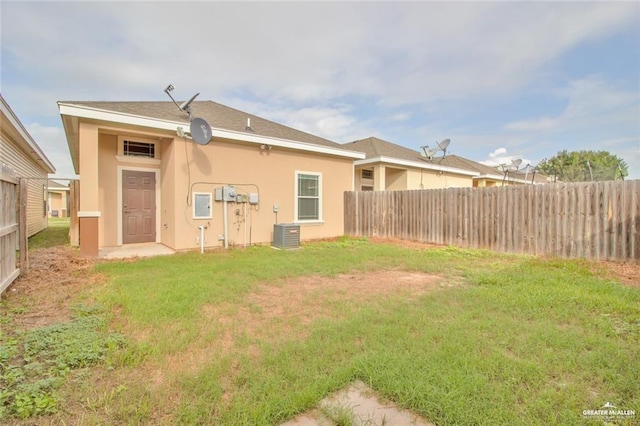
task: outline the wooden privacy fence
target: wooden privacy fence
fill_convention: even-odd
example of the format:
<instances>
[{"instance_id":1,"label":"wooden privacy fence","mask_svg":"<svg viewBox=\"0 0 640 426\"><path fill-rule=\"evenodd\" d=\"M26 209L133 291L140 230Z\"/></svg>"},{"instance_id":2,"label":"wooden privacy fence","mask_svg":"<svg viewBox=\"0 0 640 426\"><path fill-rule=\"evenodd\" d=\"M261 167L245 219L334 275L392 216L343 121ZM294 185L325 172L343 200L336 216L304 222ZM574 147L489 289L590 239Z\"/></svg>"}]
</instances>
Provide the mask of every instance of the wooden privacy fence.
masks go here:
<instances>
[{"instance_id":1,"label":"wooden privacy fence","mask_svg":"<svg viewBox=\"0 0 640 426\"><path fill-rule=\"evenodd\" d=\"M640 260L640 180L626 181L589 182L478 188L461 188L373 192L345 192L345 235L394 238L464 247L489 249L498 251L574 258L581 257L593 259Z\"/></svg>"},{"instance_id":2,"label":"wooden privacy fence","mask_svg":"<svg viewBox=\"0 0 640 426\"><path fill-rule=\"evenodd\" d=\"M6 289L19 275L20 271L17 267L16 250L18 246L19 227L18 220L18 181L13 170L3 164L0 164L0 294L2 294Z\"/></svg>"}]
</instances>

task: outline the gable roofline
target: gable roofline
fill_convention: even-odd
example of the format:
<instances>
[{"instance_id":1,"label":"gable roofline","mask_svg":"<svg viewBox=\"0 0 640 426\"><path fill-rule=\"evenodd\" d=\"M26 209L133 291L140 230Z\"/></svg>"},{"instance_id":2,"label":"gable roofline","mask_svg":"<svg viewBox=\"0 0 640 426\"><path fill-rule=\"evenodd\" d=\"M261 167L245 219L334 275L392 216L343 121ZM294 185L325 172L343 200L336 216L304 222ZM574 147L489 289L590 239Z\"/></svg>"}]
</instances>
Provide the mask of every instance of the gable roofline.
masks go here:
<instances>
[{"instance_id":1,"label":"gable roofline","mask_svg":"<svg viewBox=\"0 0 640 426\"><path fill-rule=\"evenodd\" d=\"M418 152L406 147L372 136L367 138L344 144L349 149L366 152L367 158L364 160L360 160L356 161L356 166L369 164L379 162L407 167L411 167L426 170L433 170L455 174L469 176L475 176L479 174L476 170L466 168L456 167L455 165L443 164L425 161Z\"/></svg>"},{"instance_id":2,"label":"gable roofline","mask_svg":"<svg viewBox=\"0 0 640 426\"><path fill-rule=\"evenodd\" d=\"M48 181L47 190L52 191L70 191L70 187L59 182L53 179L48 179Z\"/></svg>"},{"instance_id":3,"label":"gable roofline","mask_svg":"<svg viewBox=\"0 0 640 426\"><path fill-rule=\"evenodd\" d=\"M21 147L36 163L41 162L43 170L44 170L48 173L55 173L56 169L23 125L1 94L0 95L0 110L3 116L7 119L11 126L18 134L20 138L16 141Z\"/></svg>"},{"instance_id":4,"label":"gable roofline","mask_svg":"<svg viewBox=\"0 0 640 426\"><path fill-rule=\"evenodd\" d=\"M407 160L384 156L378 156L380 157L370 158L355 161L356 166L371 164L380 162L390 164L417 168L422 169L433 170L474 177L479 176L478 172L446 166L438 164Z\"/></svg>"},{"instance_id":5,"label":"gable roofline","mask_svg":"<svg viewBox=\"0 0 640 426\"><path fill-rule=\"evenodd\" d=\"M470 170L477 170L479 174L472 179L478 180L485 179L500 181L505 180L505 182L530 183L529 176L532 176L532 173L513 172L509 172L505 179L504 174L495 168L466 158L455 155L452 155L448 157L465 164ZM537 172L537 183L543 183L547 179L541 180L539 176L545 176Z\"/></svg>"},{"instance_id":6,"label":"gable roofline","mask_svg":"<svg viewBox=\"0 0 640 426\"><path fill-rule=\"evenodd\" d=\"M65 116L111 122L121 124L145 127L176 132L178 127L188 127L190 122L163 119L122 112L118 112L100 108L59 101L58 105L61 116ZM212 137L221 138L257 144L266 144L272 146L348 158L357 159L364 159L366 154L338 147L327 146L292 140L225 129L212 126ZM64 125L68 138L74 135Z\"/></svg>"}]
</instances>

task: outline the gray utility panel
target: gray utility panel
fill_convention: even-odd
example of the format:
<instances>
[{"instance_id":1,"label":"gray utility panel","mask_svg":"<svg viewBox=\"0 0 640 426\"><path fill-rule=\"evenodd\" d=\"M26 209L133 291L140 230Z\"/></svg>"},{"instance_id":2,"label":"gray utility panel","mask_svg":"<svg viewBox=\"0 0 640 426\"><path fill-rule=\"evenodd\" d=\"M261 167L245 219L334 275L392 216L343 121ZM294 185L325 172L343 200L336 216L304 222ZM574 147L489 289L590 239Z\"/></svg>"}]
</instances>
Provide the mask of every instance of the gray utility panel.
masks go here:
<instances>
[{"instance_id":1,"label":"gray utility panel","mask_svg":"<svg viewBox=\"0 0 640 426\"><path fill-rule=\"evenodd\" d=\"M298 248L300 244L300 226L296 224L274 224L274 238L273 245L274 247L287 249Z\"/></svg>"}]
</instances>

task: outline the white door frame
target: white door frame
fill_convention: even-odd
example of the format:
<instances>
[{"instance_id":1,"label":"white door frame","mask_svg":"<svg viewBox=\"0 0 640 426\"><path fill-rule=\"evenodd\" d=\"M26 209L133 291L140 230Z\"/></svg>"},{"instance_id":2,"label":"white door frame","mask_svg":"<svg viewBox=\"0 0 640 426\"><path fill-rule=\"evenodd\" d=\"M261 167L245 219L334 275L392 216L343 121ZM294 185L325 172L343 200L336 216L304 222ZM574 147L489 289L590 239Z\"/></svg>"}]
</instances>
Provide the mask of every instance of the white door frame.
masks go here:
<instances>
[{"instance_id":1,"label":"white door frame","mask_svg":"<svg viewBox=\"0 0 640 426\"><path fill-rule=\"evenodd\" d=\"M153 172L155 175L155 200L156 204L155 208L156 214L156 233L155 242L160 243L160 209L160 203L161 199L160 194L160 170L156 168L150 168L126 166L119 165L117 168L117 209L118 213L117 220L117 242L118 246L123 246L123 238L122 231L123 233L122 213L123 208L122 197L122 186L123 182L122 179L123 171L130 171Z\"/></svg>"}]
</instances>

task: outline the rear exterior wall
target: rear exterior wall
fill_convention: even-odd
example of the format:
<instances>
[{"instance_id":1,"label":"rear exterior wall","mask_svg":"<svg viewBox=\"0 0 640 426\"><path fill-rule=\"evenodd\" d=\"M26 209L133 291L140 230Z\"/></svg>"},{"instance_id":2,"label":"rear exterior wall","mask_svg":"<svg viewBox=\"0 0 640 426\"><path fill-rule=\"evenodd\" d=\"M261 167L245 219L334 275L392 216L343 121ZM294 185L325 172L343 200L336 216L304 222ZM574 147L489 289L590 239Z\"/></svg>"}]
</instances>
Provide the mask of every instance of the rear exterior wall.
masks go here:
<instances>
[{"instance_id":1,"label":"rear exterior wall","mask_svg":"<svg viewBox=\"0 0 640 426\"><path fill-rule=\"evenodd\" d=\"M47 192L47 172L12 140L9 136L2 132L0 135L0 161L14 169L18 178L23 179L27 181L27 234L29 237L46 228L47 226L47 210L46 206Z\"/></svg>"},{"instance_id":2,"label":"rear exterior wall","mask_svg":"<svg viewBox=\"0 0 640 426\"><path fill-rule=\"evenodd\" d=\"M221 247L225 242L220 239L226 232L228 246L272 243L274 223L295 223L296 189L296 172L320 175L321 220L312 222L300 222L300 239L306 240L341 236L343 232L343 193L353 189L354 169L352 159L274 147L270 150L261 149L260 145L220 139L215 139L204 146L179 138L156 138L156 158L135 160L118 155L118 146L123 138L117 135L100 133L98 148L99 155L98 188L100 214L99 223L99 247L122 245L122 222L120 209L122 192L120 188L122 170L154 171L157 177L156 212L156 241L177 250L199 249L200 226L204 226L205 248ZM259 204L227 202L227 231L224 226L224 203L213 201L215 189L227 185L233 186L240 195L259 194ZM212 193L211 219L194 219L193 193Z\"/></svg>"}]
</instances>

